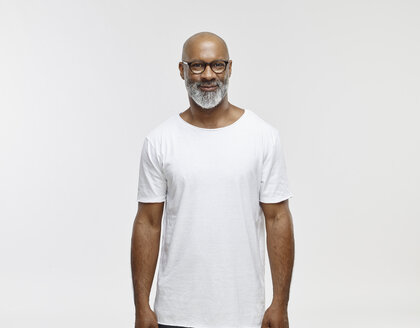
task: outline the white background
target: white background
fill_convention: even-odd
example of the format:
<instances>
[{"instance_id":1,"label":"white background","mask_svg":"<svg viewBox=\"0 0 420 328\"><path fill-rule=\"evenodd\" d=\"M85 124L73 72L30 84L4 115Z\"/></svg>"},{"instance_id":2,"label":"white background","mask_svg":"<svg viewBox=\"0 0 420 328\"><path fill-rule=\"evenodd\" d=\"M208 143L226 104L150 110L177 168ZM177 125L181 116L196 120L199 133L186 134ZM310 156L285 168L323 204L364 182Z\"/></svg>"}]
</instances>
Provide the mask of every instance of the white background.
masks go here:
<instances>
[{"instance_id":1,"label":"white background","mask_svg":"<svg viewBox=\"0 0 420 328\"><path fill-rule=\"evenodd\" d=\"M0 219L0 327L135 327L130 262L131 229L137 208L136 200L139 158L144 135L168 116L188 108L187 94L178 70L183 41L198 31L212 31L226 40L233 63L229 99L234 105L251 109L280 130L284 143L288 172L294 196L289 202L294 221L296 252L289 306L290 328L323 328L420 327L419 157L420 63L420 3L415 0L364 1L311 0L238 2L234 1L0 1ZM267 307L271 301L271 281L267 256L266 261ZM154 280L151 305L155 294Z\"/></svg>"}]
</instances>

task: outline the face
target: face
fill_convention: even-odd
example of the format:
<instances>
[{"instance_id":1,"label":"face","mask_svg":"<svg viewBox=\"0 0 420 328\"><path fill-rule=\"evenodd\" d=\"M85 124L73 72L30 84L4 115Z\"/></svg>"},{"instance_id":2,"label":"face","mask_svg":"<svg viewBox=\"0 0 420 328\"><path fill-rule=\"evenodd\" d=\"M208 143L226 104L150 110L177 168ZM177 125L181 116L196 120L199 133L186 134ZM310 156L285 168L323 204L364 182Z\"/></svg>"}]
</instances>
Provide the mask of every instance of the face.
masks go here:
<instances>
[{"instance_id":1,"label":"face","mask_svg":"<svg viewBox=\"0 0 420 328\"><path fill-rule=\"evenodd\" d=\"M198 105L204 109L210 109L216 107L222 100L226 96L228 88L229 77L225 76L222 81L218 78L206 81L196 81L188 76L188 69L184 69L184 75L185 85L189 95ZM207 69L211 69L208 66Z\"/></svg>"},{"instance_id":2,"label":"face","mask_svg":"<svg viewBox=\"0 0 420 328\"><path fill-rule=\"evenodd\" d=\"M189 95L194 101L198 105L205 110L214 108L220 103L227 94L230 74L231 74L231 61L229 61L225 71L218 74L213 72L209 64L206 66L205 71L200 74L193 74L190 70L187 64L181 64L182 68L181 72L184 79L186 88ZM225 48L220 46L218 43L205 41L206 42L198 42L190 47L185 59L188 62L199 60L209 63L215 60L228 60L228 56L224 50Z\"/></svg>"}]
</instances>

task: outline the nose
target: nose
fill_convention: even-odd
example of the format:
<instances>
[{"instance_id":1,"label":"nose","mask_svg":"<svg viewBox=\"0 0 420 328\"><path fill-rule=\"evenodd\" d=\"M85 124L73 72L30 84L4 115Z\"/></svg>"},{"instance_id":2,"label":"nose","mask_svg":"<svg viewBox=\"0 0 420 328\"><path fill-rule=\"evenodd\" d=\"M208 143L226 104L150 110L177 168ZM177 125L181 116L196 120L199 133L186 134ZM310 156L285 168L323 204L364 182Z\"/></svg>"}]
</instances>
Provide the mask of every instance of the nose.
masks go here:
<instances>
[{"instance_id":1,"label":"nose","mask_svg":"<svg viewBox=\"0 0 420 328\"><path fill-rule=\"evenodd\" d=\"M216 76L214 72L212 70L210 66L211 65L206 65L205 70L201 74L201 78L207 80L211 80L216 78Z\"/></svg>"}]
</instances>

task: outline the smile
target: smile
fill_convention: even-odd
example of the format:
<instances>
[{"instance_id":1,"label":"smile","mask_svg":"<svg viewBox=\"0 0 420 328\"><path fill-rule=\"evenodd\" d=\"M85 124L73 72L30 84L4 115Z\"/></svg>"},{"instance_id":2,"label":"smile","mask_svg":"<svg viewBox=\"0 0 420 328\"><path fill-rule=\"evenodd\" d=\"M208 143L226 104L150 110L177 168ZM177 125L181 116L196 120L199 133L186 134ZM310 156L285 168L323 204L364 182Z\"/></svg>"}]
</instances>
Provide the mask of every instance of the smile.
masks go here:
<instances>
[{"instance_id":1,"label":"smile","mask_svg":"<svg viewBox=\"0 0 420 328\"><path fill-rule=\"evenodd\" d=\"M215 90L218 86L217 85L215 86L200 86L200 90L201 89L205 91L211 91Z\"/></svg>"}]
</instances>

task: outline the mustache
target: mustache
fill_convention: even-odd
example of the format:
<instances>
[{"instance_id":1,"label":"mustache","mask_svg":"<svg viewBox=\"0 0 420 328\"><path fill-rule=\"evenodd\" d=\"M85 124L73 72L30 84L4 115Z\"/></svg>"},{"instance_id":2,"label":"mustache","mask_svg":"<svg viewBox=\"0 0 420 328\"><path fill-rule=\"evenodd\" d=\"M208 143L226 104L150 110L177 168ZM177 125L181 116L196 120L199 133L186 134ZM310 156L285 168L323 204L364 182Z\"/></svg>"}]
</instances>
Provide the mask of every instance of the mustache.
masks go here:
<instances>
[{"instance_id":1,"label":"mustache","mask_svg":"<svg viewBox=\"0 0 420 328\"><path fill-rule=\"evenodd\" d=\"M195 83L197 87L203 86L204 87L212 87L217 86L221 87L223 84L224 83L220 81L217 81L213 82L197 82Z\"/></svg>"}]
</instances>

